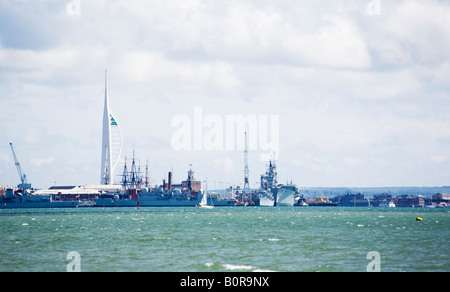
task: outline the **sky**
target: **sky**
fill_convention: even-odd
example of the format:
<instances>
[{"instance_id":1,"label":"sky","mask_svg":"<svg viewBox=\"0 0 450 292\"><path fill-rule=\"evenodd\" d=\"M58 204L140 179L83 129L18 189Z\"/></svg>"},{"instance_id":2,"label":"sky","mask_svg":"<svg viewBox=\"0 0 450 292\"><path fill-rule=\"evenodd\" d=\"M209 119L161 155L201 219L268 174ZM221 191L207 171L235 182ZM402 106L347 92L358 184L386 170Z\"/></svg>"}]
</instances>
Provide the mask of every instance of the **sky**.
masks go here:
<instances>
[{"instance_id":1,"label":"sky","mask_svg":"<svg viewBox=\"0 0 450 292\"><path fill-rule=\"evenodd\" d=\"M148 158L150 181L158 185L171 169L175 183L185 179L191 163L197 180L208 181L208 188L213 189L227 184L244 185L244 154L240 146L225 147L229 141L227 118L244 117L257 123L248 134L253 146L249 152L250 187L256 187L266 167L269 152L276 150L279 183L292 182L302 187L450 186L450 2L434 0L349 0L343 1L269 0L174 0L164 1L142 0L0 0L0 185L16 185L20 182L9 145L12 141L23 171L35 188L47 188L53 185L77 185L100 183L101 145L105 68L108 72L110 106L122 131L123 139L122 159L132 156L133 148L143 171ZM115 174L118 181L123 166L120 162ZM269 150L264 140L279 146Z\"/></svg>"}]
</instances>

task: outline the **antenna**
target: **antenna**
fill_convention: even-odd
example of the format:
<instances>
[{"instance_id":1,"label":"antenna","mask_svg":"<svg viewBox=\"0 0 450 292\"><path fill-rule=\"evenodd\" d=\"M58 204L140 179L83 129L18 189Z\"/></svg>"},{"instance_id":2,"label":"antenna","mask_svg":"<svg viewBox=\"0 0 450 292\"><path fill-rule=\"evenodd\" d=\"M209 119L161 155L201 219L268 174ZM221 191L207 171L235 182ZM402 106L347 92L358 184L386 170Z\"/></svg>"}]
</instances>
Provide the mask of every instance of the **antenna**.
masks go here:
<instances>
[{"instance_id":1,"label":"antenna","mask_svg":"<svg viewBox=\"0 0 450 292\"><path fill-rule=\"evenodd\" d=\"M247 132L245 132L245 141L244 160L244 181L243 196L247 201L251 201L251 196L249 182L249 176L248 157L248 145Z\"/></svg>"},{"instance_id":2,"label":"antenna","mask_svg":"<svg viewBox=\"0 0 450 292\"><path fill-rule=\"evenodd\" d=\"M145 187L147 188L149 184L148 169L148 158L147 156L146 165L146 170L145 183Z\"/></svg>"}]
</instances>

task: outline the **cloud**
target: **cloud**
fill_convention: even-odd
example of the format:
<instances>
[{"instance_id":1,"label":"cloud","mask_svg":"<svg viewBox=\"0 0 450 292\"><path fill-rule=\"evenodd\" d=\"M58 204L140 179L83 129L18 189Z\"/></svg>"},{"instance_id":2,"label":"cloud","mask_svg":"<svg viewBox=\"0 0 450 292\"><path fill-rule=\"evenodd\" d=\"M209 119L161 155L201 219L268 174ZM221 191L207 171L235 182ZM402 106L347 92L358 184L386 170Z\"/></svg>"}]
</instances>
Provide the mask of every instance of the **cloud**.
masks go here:
<instances>
[{"instance_id":1,"label":"cloud","mask_svg":"<svg viewBox=\"0 0 450 292\"><path fill-rule=\"evenodd\" d=\"M41 158L31 159L31 165L35 166L36 167L40 167L44 165L52 164L55 160L55 158L53 157L48 157L44 158Z\"/></svg>"},{"instance_id":2,"label":"cloud","mask_svg":"<svg viewBox=\"0 0 450 292\"><path fill-rule=\"evenodd\" d=\"M201 85L213 83L220 87L227 88L238 86L239 82L234 75L232 67L223 62L193 62L189 61L185 62L176 61L168 59L163 54L141 51L134 51L124 55L119 66L119 72L125 79L131 82L148 82L157 79L185 82L193 82Z\"/></svg>"},{"instance_id":3,"label":"cloud","mask_svg":"<svg viewBox=\"0 0 450 292\"><path fill-rule=\"evenodd\" d=\"M43 70L55 70L72 66L75 60L79 57L73 48L59 48L57 49L53 49L42 51L38 51L18 49L2 49L1 54L0 65L5 69L34 70L39 68Z\"/></svg>"},{"instance_id":4,"label":"cloud","mask_svg":"<svg viewBox=\"0 0 450 292\"><path fill-rule=\"evenodd\" d=\"M10 156L7 155L3 153L0 153L0 161L7 162L7 163L10 162Z\"/></svg>"},{"instance_id":5,"label":"cloud","mask_svg":"<svg viewBox=\"0 0 450 292\"><path fill-rule=\"evenodd\" d=\"M139 14L138 20L143 26L156 28L147 33L154 38L139 40L139 46L144 49L152 49L165 50L167 56L175 58L205 59L220 60L227 62L250 62L262 64L275 63L296 65L300 64L352 68L366 68L371 65L371 60L363 37L357 23L345 16L338 16L331 7L331 13L325 15L316 23L318 31L308 31L302 27L311 25L300 18L293 20L287 11L276 5L266 5L251 1L229 1L218 4L199 1L191 1L182 5L176 0L167 5L149 4L137 11L135 5L127 5L124 9ZM151 42L156 37L160 42ZM298 5L293 5L294 12Z\"/></svg>"},{"instance_id":6,"label":"cloud","mask_svg":"<svg viewBox=\"0 0 450 292\"><path fill-rule=\"evenodd\" d=\"M231 158L227 156L228 157L218 158L213 160L213 164L215 168L219 169L225 173L228 174L232 174L236 172L236 168L235 163Z\"/></svg>"},{"instance_id":7,"label":"cloud","mask_svg":"<svg viewBox=\"0 0 450 292\"><path fill-rule=\"evenodd\" d=\"M291 32L284 41L284 45L290 53L309 65L317 65L331 67L337 67L363 69L371 66L371 58L368 53L365 41L362 37L356 25L346 18L340 17L331 17L325 16L323 18L325 25L320 28L318 34L312 34Z\"/></svg>"},{"instance_id":8,"label":"cloud","mask_svg":"<svg viewBox=\"0 0 450 292\"><path fill-rule=\"evenodd\" d=\"M446 2L433 0L427 1L412 0L414 1L403 1L394 6L390 6L390 15L385 22L379 23L378 33L374 34L373 46L381 61L386 64L403 66L404 65L423 64L427 66L433 66L441 64L443 60L448 60L450 57L450 39L447 37L450 33L450 20L448 16L450 13L450 8Z\"/></svg>"},{"instance_id":9,"label":"cloud","mask_svg":"<svg viewBox=\"0 0 450 292\"><path fill-rule=\"evenodd\" d=\"M441 164L445 162L446 160L447 162L447 157L443 155L431 155L430 158L434 163Z\"/></svg>"}]
</instances>

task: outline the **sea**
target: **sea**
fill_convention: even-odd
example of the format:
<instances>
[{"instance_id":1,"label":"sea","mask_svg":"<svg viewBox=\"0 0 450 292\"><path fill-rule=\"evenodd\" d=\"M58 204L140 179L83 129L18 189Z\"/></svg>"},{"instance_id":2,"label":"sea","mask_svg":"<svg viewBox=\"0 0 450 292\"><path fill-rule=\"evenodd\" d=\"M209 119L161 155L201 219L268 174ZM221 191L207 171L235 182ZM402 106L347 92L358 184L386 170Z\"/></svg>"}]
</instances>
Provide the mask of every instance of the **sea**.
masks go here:
<instances>
[{"instance_id":1,"label":"sea","mask_svg":"<svg viewBox=\"0 0 450 292\"><path fill-rule=\"evenodd\" d=\"M370 271L395 272L450 271L450 209L354 207L217 207L211 210L192 208L174 207L162 208L142 207L138 210L134 208L82 208L60 209L0 209L0 271L24 272L33 271L45 272L50 271L63 272L75 270L83 272L112 271L185 272L287 272L318 271L329 272L346 271L363 272ZM424 220L416 221L417 216Z\"/></svg>"}]
</instances>

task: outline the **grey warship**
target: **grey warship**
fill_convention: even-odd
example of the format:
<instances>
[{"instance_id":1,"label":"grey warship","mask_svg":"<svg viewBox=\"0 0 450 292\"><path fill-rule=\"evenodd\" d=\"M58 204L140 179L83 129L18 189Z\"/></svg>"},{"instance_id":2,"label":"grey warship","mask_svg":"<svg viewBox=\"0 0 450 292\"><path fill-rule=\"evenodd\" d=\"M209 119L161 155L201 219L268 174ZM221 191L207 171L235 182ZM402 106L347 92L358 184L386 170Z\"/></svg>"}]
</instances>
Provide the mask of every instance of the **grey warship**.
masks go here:
<instances>
[{"instance_id":1,"label":"grey warship","mask_svg":"<svg viewBox=\"0 0 450 292\"><path fill-rule=\"evenodd\" d=\"M261 175L260 184L260 188L257 190L256 195L259 200L259 206L294 206L294 196L299 193L296 185L291 184L287 185L279 184L277 182L277 170L275 161L270 160L268 167L265 173Z\"/></svg>"}]
</instances>

